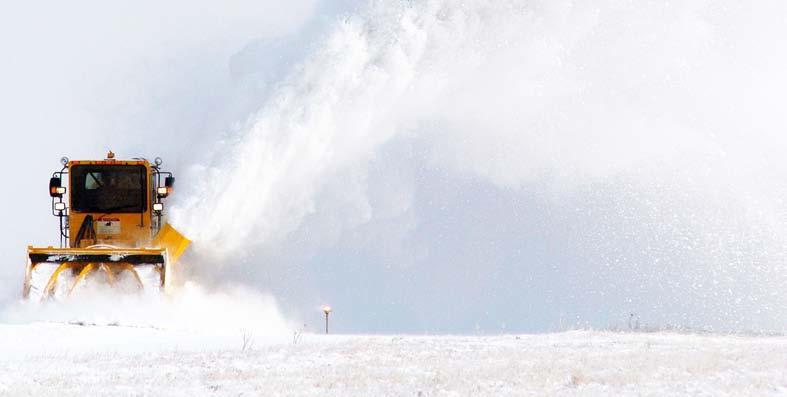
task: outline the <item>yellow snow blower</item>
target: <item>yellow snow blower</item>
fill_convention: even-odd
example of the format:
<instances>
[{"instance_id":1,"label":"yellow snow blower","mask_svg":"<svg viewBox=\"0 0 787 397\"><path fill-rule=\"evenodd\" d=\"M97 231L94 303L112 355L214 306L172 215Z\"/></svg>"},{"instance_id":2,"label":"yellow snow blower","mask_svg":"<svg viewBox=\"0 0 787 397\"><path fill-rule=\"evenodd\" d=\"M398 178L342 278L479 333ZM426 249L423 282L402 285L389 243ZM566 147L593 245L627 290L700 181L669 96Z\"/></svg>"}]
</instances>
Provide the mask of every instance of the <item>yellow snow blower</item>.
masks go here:
<instances>
[{"instance_id":1,"label":"yellow snow blower","mask_svg":"<svg viewBox=\"0 0 787 397\"><path fill-rule=\"evenodd\" d=\"M61 170L53 174L49 184L49 193L52 198L52 212L60 221L60 248L40 248L28 247L28 260L23 291L24 297L33 301L67 297L89 282L120 289L142 290L147 289L166 290L172 281L173 266L191 242L168 224L163 224L163 200L172 193L175 179L170 172L161 171L162 160L158 158L152 164L145 159L117 160L110 150L106 159L97 161L73 161L63 158ZM63 185L63 178L68 178L68 186Z\"/></svg>"}]
</instances>

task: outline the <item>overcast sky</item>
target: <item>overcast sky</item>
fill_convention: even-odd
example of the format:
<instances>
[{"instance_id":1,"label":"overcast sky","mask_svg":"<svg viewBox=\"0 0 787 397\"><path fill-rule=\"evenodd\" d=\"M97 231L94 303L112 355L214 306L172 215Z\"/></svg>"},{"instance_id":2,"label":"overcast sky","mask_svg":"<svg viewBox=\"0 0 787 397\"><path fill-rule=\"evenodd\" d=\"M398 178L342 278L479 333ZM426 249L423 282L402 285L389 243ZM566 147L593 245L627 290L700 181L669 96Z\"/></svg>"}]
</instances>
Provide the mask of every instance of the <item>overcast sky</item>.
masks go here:
<instances>
[{"instance_id":1,"label":"overcast sky","mask_svg":"<svg viewBox=\"0 0 787 397\"><path fill-rule=\"evenodd\" d=\"M607 0L588 5L565 1L340 1L298 0L288 2L238 1L216 6L209 2L137 2L123 6L96 2L0 6L0 121L9 173L2 201L7 226L0 240L0 302L12 302L21 291L26 245L55 245L58 235L45 187L61 156L96 159L112 148L121 157L164 157L166 167L178 173L178 192L169 203L175 224L196 241L189 258L196 280L215 289L240 284L275 295L285 315L317 325L322 302L334 305L337 332L491 332L544 331L579 325L621 326L633 312L647 325L783 330L787 304L783 293L787 211L784 154L787 144L783 104L785 55L778 49L785 30L781 2L760 2L756 9L730 2L620 4Z\"/></svg>"}]
</instances>

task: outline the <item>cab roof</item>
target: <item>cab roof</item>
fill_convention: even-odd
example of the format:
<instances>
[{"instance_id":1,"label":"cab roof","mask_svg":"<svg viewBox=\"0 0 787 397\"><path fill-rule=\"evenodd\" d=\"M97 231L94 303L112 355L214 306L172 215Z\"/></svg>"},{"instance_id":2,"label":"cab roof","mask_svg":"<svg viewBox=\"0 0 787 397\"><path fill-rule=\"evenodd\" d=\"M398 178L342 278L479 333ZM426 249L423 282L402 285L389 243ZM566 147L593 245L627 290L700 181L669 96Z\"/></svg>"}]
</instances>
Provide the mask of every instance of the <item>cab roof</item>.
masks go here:
<instances>
[{"instance_id":1,"label":"cab roof","mask_svg":"<svg viewBox=\"0 0 787 397\"><path fill-rule=\"evenodd\" d=\"M149 168L150 164L146 159L140 158L136 158L129 160L118 160L114 157L116 156L114 152L110 150L104 160L82 160L68 161L68 167L75 165L143 165ZM64 160L68 160L65 157Z\"/></svg>"},{"instance_id":2,"label":"cab roof","mask_svg":"<svg viewBox=\"0 0 787 397\"><path fill-rule=\"evenodd\" d=\"M125 160L106 159L104 160L73 160L68 162L69 167L76 165L139 165L150 166L149 161L143 159Z\"/></svg>"}]
</instances>

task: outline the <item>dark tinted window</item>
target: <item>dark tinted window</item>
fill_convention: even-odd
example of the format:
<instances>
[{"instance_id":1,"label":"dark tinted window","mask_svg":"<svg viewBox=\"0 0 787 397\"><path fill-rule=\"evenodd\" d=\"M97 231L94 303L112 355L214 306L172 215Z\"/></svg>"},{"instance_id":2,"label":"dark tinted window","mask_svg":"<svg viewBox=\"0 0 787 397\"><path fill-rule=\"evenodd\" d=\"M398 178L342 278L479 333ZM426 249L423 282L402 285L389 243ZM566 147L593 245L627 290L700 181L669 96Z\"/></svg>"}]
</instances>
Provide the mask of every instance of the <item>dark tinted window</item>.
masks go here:
<instances>
[{"instance_id":1,"label":"dark tinted window","mask_svg":"<svg viewBox=\"0 0 787 397\"><path fill-rule=\"evenodd\" d=\"M129 213L142 212L146 210L146 170L144 166L132 165L78 165L71 168L71 206L73 210L84 212L117 213Z\"/></svg>"}]
</instances>

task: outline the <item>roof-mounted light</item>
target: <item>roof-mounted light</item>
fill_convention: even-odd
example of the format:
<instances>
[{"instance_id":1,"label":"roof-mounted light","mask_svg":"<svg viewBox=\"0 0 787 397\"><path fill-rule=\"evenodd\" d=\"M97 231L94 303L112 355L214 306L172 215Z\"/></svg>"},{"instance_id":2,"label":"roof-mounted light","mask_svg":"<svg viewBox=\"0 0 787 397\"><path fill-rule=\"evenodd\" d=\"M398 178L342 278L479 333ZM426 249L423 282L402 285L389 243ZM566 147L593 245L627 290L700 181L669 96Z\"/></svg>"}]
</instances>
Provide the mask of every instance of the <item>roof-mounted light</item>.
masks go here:
<instances>
[{"instance_id":1,"label":"roof-mounted light","mask_svg":"<svg viewBox=\"0 0 787 397\"><path fill-rule=\"evenodd\" d=\"M157 166L161 166L163 164L163 160L159 157L156 157L154 160L154 164Z\"/></svg>"},{"instance_id":2,"label":"roof-mounted light","mask_svg":"<svg viewBox=\"0 0 787 397\"><path fill-rule=\"evenodd\" d=\"M61 158L60 161L63 166L66 166L69 162L69 161L68 157L65 157L65 156Z\"/></svg>"}]
</instances>

